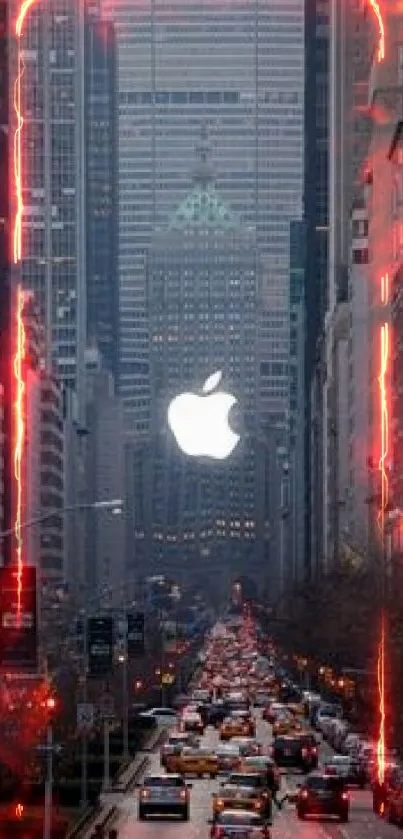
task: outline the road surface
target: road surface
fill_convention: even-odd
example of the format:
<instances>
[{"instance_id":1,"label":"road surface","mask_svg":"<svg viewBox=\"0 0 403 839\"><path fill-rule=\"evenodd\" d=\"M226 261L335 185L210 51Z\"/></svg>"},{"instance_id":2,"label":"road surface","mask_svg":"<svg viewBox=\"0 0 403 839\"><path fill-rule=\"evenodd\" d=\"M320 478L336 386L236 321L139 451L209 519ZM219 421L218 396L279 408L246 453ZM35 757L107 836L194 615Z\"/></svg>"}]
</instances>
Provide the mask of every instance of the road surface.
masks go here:
<instances>
[{"instance_id":1,"label":"road surface","mask_svg":"<svg viewBox=\"0 0 403 839\"><path fill-rule=\"evenodd\" d=\"M280 812L273 808L273 816L272 839L402 839L402 833L397 827L387 824L372 812L372 798L369 790L351 790L350 822L345 825L332 820L318 822L311 820L301 823L296 817L294 804L286 803ZM142 822L137 821L137 791L115 798L118 805L118 817L114 827L118 829L118 839L209 839L210 827L208 820L211 815L211 794L218 789L219 781L207 779L189 779L193 784L191 792L191 820L187 823L165 819ZM270 727L258 717L257 728L257 739L263 743L269 743L271 739ZM297 773L283 775L283 789L294 790L301 777ZM209 727L203 739L203 744L207 747L212 746L218 742L217 732ZM149 772L160 772L159 753L151 754ZM321 748L322 757L327 747Z\"/></svg>"}]
</instances>

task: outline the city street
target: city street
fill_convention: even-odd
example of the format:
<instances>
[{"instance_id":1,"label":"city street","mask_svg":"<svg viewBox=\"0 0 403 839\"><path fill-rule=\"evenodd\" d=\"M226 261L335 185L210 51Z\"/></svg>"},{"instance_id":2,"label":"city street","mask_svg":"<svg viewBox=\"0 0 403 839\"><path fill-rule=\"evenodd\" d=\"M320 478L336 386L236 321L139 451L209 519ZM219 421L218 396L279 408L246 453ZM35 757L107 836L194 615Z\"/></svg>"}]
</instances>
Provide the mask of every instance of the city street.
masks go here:
<instances>
[{"instance_id":1,"label":"city street","mask_svg":"<svg viewBox=\"0 0 403 839\"><path fill-rule=\"evenodd\" d=\"M342 826L336 821L314 821L300 822L296 817L294 804L286 803L280 812L275 807L272 833L273 839L398 839L402 834L398 828L384 822L372 812L372 797L369 790L351 790L350 822ZM210 831L208 820L211 814L211 795L217 788L219 782L206 779L188 779L194 784L191 793L191 822L185 823L162 819L152 819L144 823L137 820L137 791L130 792L119 804L119 817L116 825L119 839L208 839ZM295 788L301 777L296 773L283 776L282 794ZM264 744L270 741L270 727L259 719L257 726L257 739ZM217 741L217 732L209 727L204 739L204 746L214 745ZM160 772L159 754L151 755L150 772ZM322 755L327 746L321 747Z\"/></svg>"}]
</instances>

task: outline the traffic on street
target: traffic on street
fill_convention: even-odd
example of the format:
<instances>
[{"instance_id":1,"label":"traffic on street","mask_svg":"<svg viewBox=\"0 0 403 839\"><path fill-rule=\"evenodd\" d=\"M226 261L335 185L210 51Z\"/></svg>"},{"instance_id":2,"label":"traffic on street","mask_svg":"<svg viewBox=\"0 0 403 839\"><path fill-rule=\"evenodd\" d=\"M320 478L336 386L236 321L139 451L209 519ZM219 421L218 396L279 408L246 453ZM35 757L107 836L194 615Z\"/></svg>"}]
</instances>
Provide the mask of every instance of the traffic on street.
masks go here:
<instances>
[{"instance_id":1,"label":"traffic on street","mask_svg":"<svg viewBox=\"0 0 403 839\"><path fill-rule=\"evenodd\" d=\"M164 720L164 742L150 756L147 768L131 791L117 798L117 817L114 827L120 839L387 839L401 835L397 824L399 817L397 787L387 783L386 778L399 775L397 758L391 752L386 758L385 783L381 787L377 781L377 746L365 732L355 732L344 718L341 706L323 699L320 694L301 689L279 663L278 652L271 641L262 638L250 613L246 608L241 616L225 615L209 633L199 659L201 663L186 695L182 695L176 702L175 714L164 709L152 709L160 723Z\"/></svg>"}]
</instances>

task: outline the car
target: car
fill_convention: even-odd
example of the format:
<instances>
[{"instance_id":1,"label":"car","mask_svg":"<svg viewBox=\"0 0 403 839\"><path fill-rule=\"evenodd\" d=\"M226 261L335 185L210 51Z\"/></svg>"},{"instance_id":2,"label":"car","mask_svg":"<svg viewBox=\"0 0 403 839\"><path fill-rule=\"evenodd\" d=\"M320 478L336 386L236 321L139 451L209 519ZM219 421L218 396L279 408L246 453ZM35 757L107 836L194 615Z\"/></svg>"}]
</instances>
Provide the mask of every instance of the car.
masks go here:
<instances>
[{"instance_id":1,"label":"car","mask_svg":"<svg viewBox=\"0 0 403 839\"><path fill-rule=\"evenodd\" d=\"M190 785L188 785L180 774L173 774L153 775L147 775L139 788L138 815L139 820L144 820L150 815L179 815L185 821L189 821L190 809L190 797L189 793Z\"/></svg>"},{"instance_id":2,"label":"car","mask_svg":"<svg viewBox=\"0 0 403 839\"><path fill-rule=\"evenodd\" d=\"M216 754L219 766L219 772L228 772L236 770L240 768L242 759L240 755L239 747L235 745L235 747L232 742L225 744L220 744L216 749Z\"/></svg>"},{"instance_id":3,"label":"car","mask_svg":"<svg viewBox=\"0 0 403 839\"><path fill-rule=\"evenodd\" d=\"M266 816L269 805L271 807L270 797L263 794L263 790L251 787L242 787L226 782L220 785L219 791L212 794L213 804L213 821L215 821L218 815L226 809L238 809L251 811L257 813L262 816Z\"/></svg>"},{"instance_id":4,"label":"car","mask_svg":"<svg viewBox=\"0 0 403 839\"><path fill-rule=\"evenodd\" d=\"M175 732L170 733L166 742L162 746L160 750L160 764L166 769L169 762L169 755L179 755L185 746L194 748L198 748L200 744L200 740L192 733L184 732Z\"/></svg>"},{"instance_id":5,"label":"car","mask_svg":"<svg viewBox=\"0 0 403 839\"><path fill-rule=\"evenodd\" d=\"M250 736L250 728L248 723L241 717L227 716L224 720L220 727L220 740L230 740L232 737L245 735L246 736Z\"/></svg>"},{"instance_id":6,"label":"car","mask_svg":"<svg viewBox=\"0 0 403 839\"><path fill-rule=\"evenodd\" d=\"M242 757L250 756L260 754L262 753L262 744L255 739L251 737L242 736L238 736L231 739L231 743L238 746Z\"/></svg>"},{"instance_id":7,"label":"car","mask_svg":"<svg viewBox=\"0 0 403 839\"><path fill-rule=\"evenodd\" d=\"M324 772L312 772L306 779L305 783L299 789L297 794L296 805L297 815L299 819L304 819L308 816L312 815L323 816L338 816L341 822L348 822L349 816L349 795L343 779L335 775L329 775Z\"/></svg>"},{"instance_id":8,"label":"car","mask_svg":"<svg viewBox=\"0 0 403 839\"><path fill-rule=\"evenodd\" d=\"M280 789L281 783L281 776L277 766L274 761L273 758L267 755L253 755L253 756L242 757L239 770L243 772L259 772L265 774L268 785L270 789L277 791Z\"/></svg>"},{"instance_id":9,"label":"car","mask_svg":"<svg viewBox=\"0 0 403 839\"><path fill-rule=\"evenodd\" d=\"M181 730L185 732L196 732L200 734L204 734L204 725L203 720L201 714L197 711L189 710L185 709L182 714L180 725Z\"/></svg>"},{"instance_id":10,"label":"car","mask_svg":"<svg viewBox=\"0 0 403 839\"><path fill-rule=\"evenodd\" d=\"M203 775L208 775L212 778L218 777L219 769L219 764L217 756L212 751L201 748L196 749L188 747L183 747L180 753L168 754L166 758L166 768L171 772L175 772L184 775L192 774L198 777L203 777Z\"/></svg>"},{"instance_id":11,"label":"car","mask_svg":"<svg viewBox=\"0 0 403 839\"><path fill-rule=\"evenodd\" d=\"M312 735L295 733L277 737L273 741L273 757L277 766L298 768L307 773L318 766L318 752L316 743Z\"/></svg>"},{"instance_id":12,"label":"car","mask_svg":"<svg viewBox=\"0 0 403 839\"><path fill-rule=\"evenodd\" d=\"M258 814L245 810L235 810L227 809L218 814L211 828L210 835L211 839L238 839L270 839L270 831L269 826L265 820Z\"/></svg>"},{"instance_id":13,"label":"car","mask_svg":"<svg viewBox=\"0 0 403 839\"><path fill-rule=\"evenodd\" d=\"M225 784L226 786L230 785L236 788L243 788L253 789L260 793L263 799L266 803L264 808L261 812L269 818L271 818L271 813L272 809L271 804L271 792L268 785L265 771L258 770L258 771L249 769L249 771L237 771L231 772Z\"/></svg>"},{"instance_id":14,"label":"car","mask_svg":"<svg viewBox=\"0 0 403 839\"><path fill-rule=\"evenodd\" d=\"M214 702L208 707L207 716L207 724L216 727L220 726L224 720L228 715L228 710L223 700Z\"/></svg>"},{"instance_id":15,"label":"car","mask_svg":"<svg viewBox=\"0 0 403 839\"><path fill-rule=\"evenodd\" d=\"M175 709L163 707L155 707L140 713L139 716L142 719L153 719L157 725L164 726L169 726L176 725L178 721L178 715Z\"/></svg>"},{"instance_id":16,"label":"car","mask_svg":"<svg viewBox=\"0 0 403 839\"><path fill-rule=\"evenodd\" d=\"M326 771L335 773L345 780L346 785L353 786L359 786L362 790L365 786L367 781L367 775L364 764L360 761L348 755L334 755L325 761L325 767Z\"/></svg>"}]
</instances>

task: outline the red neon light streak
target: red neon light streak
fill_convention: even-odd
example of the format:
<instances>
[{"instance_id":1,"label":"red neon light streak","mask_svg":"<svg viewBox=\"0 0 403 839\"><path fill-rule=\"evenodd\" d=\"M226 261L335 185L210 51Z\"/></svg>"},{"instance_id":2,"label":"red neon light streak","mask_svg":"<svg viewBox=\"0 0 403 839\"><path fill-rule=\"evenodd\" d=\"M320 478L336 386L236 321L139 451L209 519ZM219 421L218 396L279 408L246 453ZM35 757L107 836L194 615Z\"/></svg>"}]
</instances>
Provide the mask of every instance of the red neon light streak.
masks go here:
<instances>
[{"instance_id":1,"label":"red neon light streak","mask_svg":"<svg viewBox=\"0 0 403 839\"><path fill-rule=\"evenodd\" d=\"M14 360L14 374L16 397L14 406L15 414L14 474L16 487L16 496L14 530L16 542L17 586L17 614L21 616L23 562L23 541L21 529L21 524L23 493L23 481L22 466L24 450L25 427L24 410L24 399L25 387L23 367L26 345L26 338L23 318L24 294L20 286L17 290L16 315L16 344Z\"/></svg>"},{"instance_id":2,"label":"red neon light streak","mask_svg":"<svg viewBox=\"0 0 403 839\"><path fill-rule=\"evenodd\" d=\"M379 706L379 718L380 716L377 749L377 771L379 784L383 784L385 775L385 720L386 716L385 711L385 623L384 614L382 614L381 629L381 633L378 651L378 659L377 674L378 684Z\"/></svg>"},{"instance_id":3,"label":"red neon light streak","mask_svg":"<svg viewBox=\"0 0 403 839\"><path fill-rule=\"evenodd\" d=\"M389 497L389 486L386 461L389 449L389 420L388 397L388 380L390 349L389 324L385 318L380 328L380 372L378 377L380 401L380 450L379 467L381 486L381 500L378 519L383 546L385 538L385 515L387 514ZM377 747L377 771L379 784L383 784L385 773L385 720L386 716L385 699L385 615L382 611L380 638L378 648L378 661L377 674L379 705L379 727ZM381 277L381 306L386 307L389 302L389 277L387 273Z\"/></svg>"},{"instance_id":4,"label":"red neon light streak","mask_svg":"<svg viewBox=\"0 0 403 839\"><path fill-rule=\"evenodd\" d=\"M24 209L23 196L22 157L22 149L21 144L24 121L22 109L22 80L25 68L22 56L21 41L25 19L30 9L37 0L24 0L19 9L15 27L15 31L18 43L17 58L17 74L14 84L13 101L16 123L13 145L13 159L15 202L15 210L13 222L13 264L19 263L22 255L22 222Z\"/></svg>"},{"instance_id":5,"label":"red neon light streak","mask_svg":"<svg viewBox=\"0 0 403 839\"><path fill-rule=\"evenodd\" d=\"M389 417L388 400L387 381L390 351L389 329L389 325L386 321L381 325L380 336L380 370L378 378L380 398L380 420L381 430L379 468L381 483L381 502L378 517L378 522L382 537L384 536L385 513L387 509L389 497L389 487L386 462L389 449ZM381 279L381 301L383 306L387 305L389 301L389 277L386 273Z\"/></svg>"},{"instance_id":6,"label":"red neon light streak","mask_svg":"<svg viewBox=\"0 0 403 839\"><path fill-rule=\"evenodd\" d=\"M378 26L379 33L379 37L377 55L377 59L378 63L382 62L385 57L385 27L383 19L383 15L381 9L380 3L375 0L369 0L370 5L376 17Z\"/></svg>"}]
</instances>

